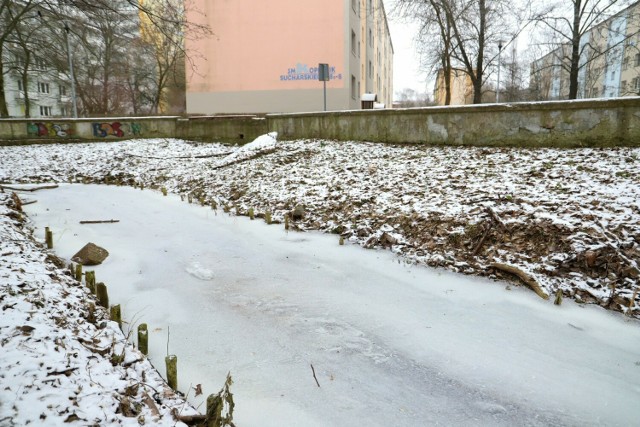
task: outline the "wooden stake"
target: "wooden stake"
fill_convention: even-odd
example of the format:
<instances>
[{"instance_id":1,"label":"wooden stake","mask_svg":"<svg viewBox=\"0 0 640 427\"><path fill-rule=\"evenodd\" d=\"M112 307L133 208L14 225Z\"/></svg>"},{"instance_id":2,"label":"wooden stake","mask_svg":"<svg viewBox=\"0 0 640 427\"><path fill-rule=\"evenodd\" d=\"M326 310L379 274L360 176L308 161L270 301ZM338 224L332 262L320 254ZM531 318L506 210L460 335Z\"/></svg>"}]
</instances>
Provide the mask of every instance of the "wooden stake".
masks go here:
<instances>
[{"instance_id":1,"label":"wooden stake","mask_svg":"<svg viewBox=\"0 0 640 427\"><path fill-rule=\"evenodd\" d=\"M339 245L344 245L345 241L344 242L344 237L342 236L340 236L339 241Z\"/></svg>"},{"instance_id":2,"label":"wooden stake","mask_svg":"<svg viewBox=\"0 0 640 427\"><path fill-rule=\"evenodd\" d=\"M78 282L82 282L82 265L80 264L76 264L75 271L75 277Z\"/></svg>"},{"instance_id":3,"label":"wooden stake","mask_svg":"<svg viewBox=\"0 0 640 427\"><path fill-rule=\"evenodd\" d=\"M109 308L109 300L108 293L106 285L102 282L96 284L96 289L97 297L99 305L105 308Z\"/></svg>"},{"instance_id":4,"label":"wooden stake","mask_svg":"<svg viewBox=\"0 0 640 427\"><path fill-rule=\"evenodd\" d=\"M173 390L177 390L178 381L177 378L177 355L170 355L165 358L166 368L167 383Z\"/></svg>"},{"instance_id":5,"label":"wooden stake","mask_svg":"<svg viewBox=\"0 0 640 427\"><path fill-rule=\"evenodd\" d=\"M96 293L95 271L87 271L85 274L85 282L91 293L95 295Z\"/></svg>"},{"instance_id":6,"label":"wooden stake","mask_svg":"<svg viewBox=\"0 0 640 427\"><path fill-rule=\"evenodd\" d=\"M121 308L122 307L118 304L116 305L112 305L110 308L110 316L111 320L117 322L120 328L121 329L122 329Z\"/></svg>"},{"instance_id":7,"label":"wooden stake","mask_svg":"<svg viewBox=\"0 0 640 427\"><path fill-rule=\"evenodd\" d=\"M163 195L163 196L167 196L168 192L166 187L163 187L162 186L161 191Z\"/></svg>"},{"instance_id":8,"label":"wooden stake","mask_svg":"<svg viewBox=\"0 0 640 427\"><path fill-rule=\"evenodd\" d=\"M266 211L265 214L264 218L266 223L269 224L273 223L272 222L272 216L270 211Z\"/></svg>"},{"instance_id":9,"label":"wooden stake","mask_svg":"<svg viewBox=\"0 0 640 427\"><path fill-rule=\"evenodd\" d=\"M53 247L53 237L52 232L49 227L45 227L45 236L46 244L48 249L52 249Z\"/></svg>"},{"instance_id":10,"label":"wooden stake","mask_svg":"<svg viewBox=\"0 0 640 427\"><path fill-rule=\"evenodd\" d=\"M255 216L254 214L254 210L253 208L249 208L248 213L249 218L252 220L254 220Z\"/></svg>"},{"instance_id":11,"label":"wooden stake","mask_svg":"<svg viewBox=\"0 0 640 427\"><path fill-rule=\"evenodd\" d=\"M554 302L555 305L561 305L563 297L563 294L561 289L558 289L556 293L555 299Z\"/></svg>"},{"instance_id":12,"label":"wooden stake","mask_svg":"<svg viewBox=\"0 0 640 427\"><path fill-rule=\"evenodd\" d=\"M144 355L148 355L148 328L146 323L143 323L138 326L138 348Z\"/></svg>"}]
</instances>

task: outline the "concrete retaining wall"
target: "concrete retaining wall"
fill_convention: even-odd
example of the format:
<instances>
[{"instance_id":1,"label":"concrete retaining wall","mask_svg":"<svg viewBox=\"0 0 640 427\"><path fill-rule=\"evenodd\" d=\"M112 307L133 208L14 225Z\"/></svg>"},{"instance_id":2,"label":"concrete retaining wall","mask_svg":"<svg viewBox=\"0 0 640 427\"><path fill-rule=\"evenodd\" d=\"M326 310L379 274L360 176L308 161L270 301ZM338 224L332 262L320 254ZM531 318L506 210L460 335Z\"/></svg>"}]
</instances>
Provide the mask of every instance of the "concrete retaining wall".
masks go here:
<instances>
[{"instance_id":1,"label":"concrete retaining wall","mask_svg":"<svg viewBox=\"0 0 640 427\"><path fill-rule=\"evenodd\" d=\"M640 145L640 97L603 100L568 101L537 103L497 104L449 107L434 107L410 109L376 110L346 112L268 115L269 128L279 132L279 139L313 138L398 143L417 143L435 145L514 146L554 146L558 147L585 146Z\"/></svg>"},{"instance_id":2,"label":"concrete retaining wall","mask_svg":"<svg viewBox=\"0 0 640 427\"><path fill-rule=\"evenodd\" d=\"M92 118L72 119L64 118L8 119L0 120L0 145L49 142L68 142L92 140L115 140L135 138L161 138L174 137L176 133L176 117L128 117L116 118Z\"/></svg>"},{"instance_id":3,"label":"concrete retaining wall","mask_svg":"<svg viewBox=\"0 0 640 427\"><path fill-rule=\"evenodd\" d=\"M277 131L281 140L312 138L398 143L414 143L434 145L517 146L541 146L564 147L589 146L640 146L640 97L601 100L567 101L536 103L500 104L448 107L285 114L273 114L262 117L251 116L167 117L29 120L19 119L0 120L0 144L11 144L140 138L174 137L199 141L250 142L256 137L270 131Z\"/></svg>"}]
</instances>

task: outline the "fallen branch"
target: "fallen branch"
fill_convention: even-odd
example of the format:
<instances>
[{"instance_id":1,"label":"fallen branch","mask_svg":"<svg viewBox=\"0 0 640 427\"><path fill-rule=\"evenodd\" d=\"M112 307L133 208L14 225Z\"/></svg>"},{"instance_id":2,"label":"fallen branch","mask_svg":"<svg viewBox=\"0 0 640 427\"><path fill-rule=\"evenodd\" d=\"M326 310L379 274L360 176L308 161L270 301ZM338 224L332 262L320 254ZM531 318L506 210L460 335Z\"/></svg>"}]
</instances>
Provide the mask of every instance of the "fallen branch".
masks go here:
<instances>
[{"instance_id":1,"label":"fallen branch","mask_svg":"<svg viewBox=\"0 0 640 427\"><path fill-rule=\"evenodd\" d=\"M127 368L135 364L143 361L143 359L141 358L139 358L126 363L124 363L121 365L125 368Z\"/></svg>"},{"instance_id":2,"label":"fallen branch","mask_svg":"<svg viewBox=\"0 0 640 427\"><path fill-rule=\"evenodd\" d=\"M503 231L508 231L508 229L506 226L491 207L487 207L487 211L493 220L494 221L498 224Z\"/></svg>"},{"instance_id":3,"label":"fallen branch","mask_svg":"<svg viewBox=\"0 0 640 427\"><path fill-rule=\"evenodd\" d=\"M32 204L37 203L37 200L30 200L32 201L22 202L22 206L28 205Z\"/></svg>"},{"instance_id":4,"label":"fallen branch","mask_svg":"<svg viewBox=\"0 0 640 427\"><path fill-rule=\"evenodd\" d=\"M216 170L225 167L229 166L246 161L252 160L261 156L264 155L270 154L275 152L277 150L274 148L272 149L268 149L257 152L254 154L250 156L243 158L231 161L230 162L215 166L211 167L212 170Z\"/></svg>"},{"instance_id":5,"label":"fallen branch","mask_svg":"<svg viewBox=\"0 0 640 427\"><path fill-rule=\"evenodd\" d=\"M487 228L476 246L473 251L472 254L474 256L478 253L489 233L493 227L494 223L494 221L490 221L490 222Z\"/></svg>"},{"instance_id":6,"label":"fallen branch","mask_svg":"<svg viewBox=\"0 0 640 427\"><path fill-rule=\"evenodd\" d=\"M54 185L49 185L37 187L29 188L20 188L3 185L0 185L0 188L8 190L17 191L22 191L33 192L44 189L54 189L60 187L56 184Z\"/></svg>"},{"instance_id":7,"label":"fallen branch","mask_svg":"<svg viewBox=\"0 0 640 427\"><path fill-rule=\"evenodd\" d=\"M110 220L85 220L78 222L81 224L91 224L110 223L117 223L121 220L116 220L112 219Z\"/></svg>"},{"instance_id":8,"label":"fallen branch","mask_svg":"<svg viewBox=\"0 0 640 427\"><path fill-rule=\"evenodd\" d=\"M178 415L177 413L173 413L173 416L179 421L184 423L188 425L199 425L207 421L207 417L204 415L196 414L198 415Z\"/></svg>"},{"instance_id":9,"label":"fallen branch","mask_svg":"<svg viewBox=\"0 0 640 427\"><path fill-rule=\"evenodd\" d=\"M147 406L148 406L151 411L153 415L157 417L161 415L154 401L145 390L143 393L143 400Z\"/></svg>"},{"instance_id":10,"label":"fallen branch","mask_svg":"<svg viewBox=\"0 0 640 427\"><path fill-rule=\"evenodd\" d=\"M148 156L137 155L129 153L125 153L125 155L132 157L150 159L166 160L171 159L198 159L202 158L221 157L228 156L234 152L226 152L224 153L218 153L205 155L189 156L172 156L168 157Z\"/></svg>"},{"instance_id":11,"label":"fallen branch","mask_svg":"<svg viewBox=\"0 0 640 427\"><path fill-rule=\"evenodd\" d=\"M79 368L75 367L74 368L70 368L60 371L53 371L48 373L47 376L59 375L63 375L68 376L73 372Z\"/></svg>"},{"instance_id":12,"label":"fallen branch","mask_svg":"<svg viewBox=\"0 0 640 427\"><path fill-rule=\"evenodd\" d=\"M320 385L316 376L315 370L312 364L310 364L312 370L313 376L314 379L318 387L320 387Z\"/></svg>"},{"instance_id":13,"label":"fallen branch","mask_svg":"<svg viewBox=\"0 0 640 427\"><path fill-rule=\"evenodd\" d=\"M542 289L532 276L518 268L507 264L499 263L491 263L490 267L503 271L516 276L529 287L539 296L544 299L549 299L549 297Z\"/></svg>"}]
</instances>

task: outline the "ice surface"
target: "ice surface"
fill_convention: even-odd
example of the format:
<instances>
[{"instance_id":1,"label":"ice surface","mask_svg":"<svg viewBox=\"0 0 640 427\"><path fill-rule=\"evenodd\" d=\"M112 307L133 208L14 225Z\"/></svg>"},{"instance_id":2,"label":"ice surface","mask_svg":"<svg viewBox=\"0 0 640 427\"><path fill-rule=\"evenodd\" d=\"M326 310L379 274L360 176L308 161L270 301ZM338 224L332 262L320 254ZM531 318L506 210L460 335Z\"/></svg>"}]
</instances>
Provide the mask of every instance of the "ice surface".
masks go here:
<instances>
[{"instance_id":1,"label":"ice surface","mask_svg":"<svg viewBox=\"0 0 640 427\"><path fill-rule=\"evenodd\" d=\"M237 426L321 425L634 425L640 417L640 325L594 306L584 307L568 302L559 307L543 303L532 292L522 289L506 290L504 284L402 264L389 252L365 250L351 245L339 246L337 237L310 233L285 233L283 227L231 216L156 193L119 187L62 185L60 189L37 192L38 203L25 207L37 225L36 236L43 236L43 227L52 227L57 254L69 258L89 240L111 252L104 264L95 268L97 279L108 284L111 302L122 304L125 320L150 324L150 356L161 372L170 327L169 350L178 356L179 384L183 391L202 383L205 395L191 400L197 405L208 394L219 390L228 371L233 374ZM80 225L79 220L113 219L120 223ZM321 387L313 380L312 363Z\"/></svg>"}]
</instances>

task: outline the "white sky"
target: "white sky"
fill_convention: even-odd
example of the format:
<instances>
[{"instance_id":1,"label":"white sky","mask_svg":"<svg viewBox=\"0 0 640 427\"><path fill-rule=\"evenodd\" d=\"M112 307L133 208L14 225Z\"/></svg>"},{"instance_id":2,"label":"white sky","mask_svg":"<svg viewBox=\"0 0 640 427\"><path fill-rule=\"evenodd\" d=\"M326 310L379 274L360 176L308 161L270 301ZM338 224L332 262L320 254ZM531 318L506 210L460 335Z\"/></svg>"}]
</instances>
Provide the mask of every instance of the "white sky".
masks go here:
<instances>
[{"instance_id":1,"label":"white sky","mask_svg":"<svg viewBox=\"0 0 640 427\"><path fill-rule=\"evenodd\" d=\"M419 55L416 50L414 39L417 32L417 24L409 24L393 17L392 10L394 0L384 0L385 8L388 18L392 41L394 49L394 93L398 92L405 88L410 88L422 93L432 93L433 87L433 81L427 82L427 73L420 73Z\"/></svg>"}]
</instances>

